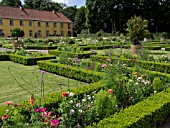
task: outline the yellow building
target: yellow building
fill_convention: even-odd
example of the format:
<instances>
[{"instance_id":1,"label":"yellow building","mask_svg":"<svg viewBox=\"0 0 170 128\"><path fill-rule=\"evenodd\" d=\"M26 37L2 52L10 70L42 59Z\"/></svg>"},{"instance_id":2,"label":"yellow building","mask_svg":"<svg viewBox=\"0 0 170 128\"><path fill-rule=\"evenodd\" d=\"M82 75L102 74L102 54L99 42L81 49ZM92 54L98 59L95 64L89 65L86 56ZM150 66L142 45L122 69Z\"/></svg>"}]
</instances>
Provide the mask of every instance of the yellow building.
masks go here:
<instances>
[{"instance_id":1,"label":"yellow building","mask_svg":"<svg viewBox=\"0 0 170 128\"><path fill-rule=\"evenodd\" d=\"M0 6L0 37L10 37L12 29L16 28L20 28L24 31L25 35L24 37L34 37L34 36L36 33L38 37L42 38L47 37L51 35L56 35L65 36L69 34L69 35L73 36L73 23L65 16L61 13L60 13L53 11L43 11L39 10L25 9L21 7L20 8L10 7Z\"/></svg>"}]
</instances>

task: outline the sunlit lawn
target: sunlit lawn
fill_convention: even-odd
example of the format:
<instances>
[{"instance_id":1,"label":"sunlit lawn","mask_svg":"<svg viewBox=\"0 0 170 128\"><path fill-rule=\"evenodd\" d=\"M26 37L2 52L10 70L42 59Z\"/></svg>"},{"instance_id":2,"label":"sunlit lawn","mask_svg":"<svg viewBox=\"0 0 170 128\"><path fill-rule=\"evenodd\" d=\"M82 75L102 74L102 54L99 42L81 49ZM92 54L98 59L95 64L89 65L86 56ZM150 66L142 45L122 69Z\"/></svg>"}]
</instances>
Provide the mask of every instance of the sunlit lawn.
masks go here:
<instances>
[{"instance_id":1,"label":"sunlit lawn","mask_svg":"<svg viewBox=\"0 0 170 128\"><path fill-rule=\"evenodd\" d=\"M41 93L41 77L42 79L41 71L39 71L38 66L26 66L12 62L8 61L0 61L0 106L4 105L6 101L10 101L17 102L25 100L29 100L30 95L32 95L28 92L34 93L36 95L34 96L40 97ZM75 80L49 73L45 73L47 74L43 75L44 78L43 79L45 87L45 94L58 91L61 91L61 89L67 89L67 88L69 84L70 88L76 87L79 86L87 85L87 83L80 82ZM10 73L11 71L11 75ZM18 84L17 82L18 80Z\"/></svg>"}]
</instances>

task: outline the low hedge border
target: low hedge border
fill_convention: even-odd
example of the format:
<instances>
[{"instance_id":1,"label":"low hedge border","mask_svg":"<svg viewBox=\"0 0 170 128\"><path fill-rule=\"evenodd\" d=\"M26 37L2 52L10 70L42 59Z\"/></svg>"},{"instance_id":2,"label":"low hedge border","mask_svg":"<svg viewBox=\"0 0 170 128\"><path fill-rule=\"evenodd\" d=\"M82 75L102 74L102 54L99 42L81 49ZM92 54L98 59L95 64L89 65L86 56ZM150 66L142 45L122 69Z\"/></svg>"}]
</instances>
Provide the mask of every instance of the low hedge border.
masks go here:
<instances>
[{"instance_id":1,"label":"low hedge border","mask_svg":"<svg viewBox=\"0 0 170 128\"><path fill-rule=\"evenodd\" d=\"M57 49L58 46L24 46L25 49L33 49L42 50L46 50Z\"/></svg>"},{"instance_id":2,"label":"low hedge border","mask_svg":"<svg viewBox=\"0 0 170 128\"><path fill-rule=\"evenodd\" d=\"M118 44L114 43L112 45L108 45L98 46L89 46L91 45L87 46L80 46L76 49L79 49L83 51L96 50L100 50L114 48L120 48L120 47L124 48L128 48L131 46L127 45L119 46L122 44L116 43Z\"/></svg>"},{"instance_id":3,"label":"low hedge border","mask_svg":"<svg viewBox=\"0 0 170 128\"><path fill-rule=\"evenodd\" d=\"M7 54L0 54L0 61L10 61L9 55Z\"/></svg>"},{"instance_id":4,"label":"low hedge border","mask_svg":"<svg viewBox=\"0 0 170 128\"><path fill-rule=\"evenodd\" d=\"M9 54L9 57L11 61L22 64L27 65L35 65L38 63L36 62L40 60L55 59L56 57L52 55L46 55L44 54L43 56L31 57L24 56L12 54Z\"/></svg>"},{"instance_id":5,"label":"low hedge border","mask_svg":"<svg viewBox=\"0 0 170 128\"><path fill-rule=\"evenodd\" d=\"M80 53L68 52L64 52L69 54L68 55L68 56L73 58L76 57L80 59L85 58L90 58L91 55L95 55L98 53L94 52L86 52ZM49 54L58 56L63 53L63 51L55 50L49 50L48 53Z\"/></svg>"},{"instance_id":6,"label":"low hedge border","mask_svg":"<svg viewBox=\"0 0 170 128\"><path fill-rule=\"evenodd\" d=\"M158 125L162 123L170 113L170 88L166 89L166 90L159 93L155 94L140 102L135 105L121 111L120 112L113 115L100 121L98 124L94 124L93 126L89 126L88 128L154 128Z\"/></svg>"},{"instance_id":7,"label":"low hedge border","mask_svg":"<svg viewBox=\"0 0 170 128\"><path fill-rule=\"evenodd\" d=\"M92 61L96 61L104 63L105 63L108 61L105 59L110 58L112 62L118 62L118 60L125 64L129 67L135 67L133 66L138 65L142 68L146 70L150 70L155 71L166 73L170 73L170 64L168 63L161 63L155 62L145 61L139 60L135 60L135 62L131 62L134 60L128 59L124 59L111 57L105 56L100 56L94 55L96 56L92 56L90 57Z\"/></svg>"},{"instance_id":8,"label":"low hedge border","mask_svg":"<svg viewBox=\"0 0 170 128\"><path fill-rule=\"evenodd\" d=\"M38 61L37 63L39 67L41 70L45 70L49 72L64 76L78 80L85 82L92 83L90 82L95 82L99 81L102 77L102 73L93 71L89 71L84 69L71 66L69 66L62 64L54 62L52 62L56 60L46 60L48 61L43 62L45 61Z\"/></svg>"}]
</instances>

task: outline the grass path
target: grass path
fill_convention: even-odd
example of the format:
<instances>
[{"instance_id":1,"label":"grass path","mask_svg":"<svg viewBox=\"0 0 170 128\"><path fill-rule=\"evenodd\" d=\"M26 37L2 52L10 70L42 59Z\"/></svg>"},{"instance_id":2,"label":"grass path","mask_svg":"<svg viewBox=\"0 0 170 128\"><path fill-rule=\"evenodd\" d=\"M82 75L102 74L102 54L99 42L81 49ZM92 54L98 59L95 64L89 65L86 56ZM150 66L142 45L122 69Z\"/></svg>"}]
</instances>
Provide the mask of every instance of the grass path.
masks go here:
<instances>
[{"instance_id":1,"label":"grass path","mask_svg":"<svg viewBox=\"0 0 170 128\"><path fill-rule=\"evenodd\" d=\"M4 105L6 101L12 101L17 103L17 102L25 100L29 100L30 95L32 95L27 91L29 91L35 95L36 97L40 97L41 93L41 86L40 88L42 78L41 71L39 70L37 65L35 66L26 66L12 62L8 61L0 61L0 106ZM69 80L69 85L71 88L74 87L80 86L87 85L87 83L80 82L75 80L49 73L46 73L44 76L43 80L44 82L45 94L57 91L61 91L61 89L67 89L68 83ZM17 79L18 83L16 81ZM63 84L62 85L62 86L59 85ZM16 80L13 79L15 78Z\"/></svg>"}]
</instances>

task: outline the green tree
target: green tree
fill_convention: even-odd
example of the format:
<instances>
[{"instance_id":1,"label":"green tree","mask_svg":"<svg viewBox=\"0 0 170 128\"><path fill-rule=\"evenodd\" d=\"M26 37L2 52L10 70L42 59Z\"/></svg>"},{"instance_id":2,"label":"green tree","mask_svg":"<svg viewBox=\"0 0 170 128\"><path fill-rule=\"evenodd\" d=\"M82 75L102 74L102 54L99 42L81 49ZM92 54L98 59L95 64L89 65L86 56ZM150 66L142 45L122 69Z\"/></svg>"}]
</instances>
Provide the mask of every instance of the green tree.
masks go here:
<instances>
[{"instance_id":1,"label":"green tree","mask_svg":"<svg viewBox=\"0 0 170 128\"><path fill-rule=\"evenodd\" d=\"M2 0L0 3L0 5L7 6L19 7L23 5L22 4L20 0Z\"/></svg>"},{"instance_id":2,"label":"green tree","mask_svg":"<svg viewBox=\"0 0 170 128\"><path fill-rule=\"evenodd\" d=\"M23 37L25 35L24 31L19 28L14 28L11 33L12 38L13 37L17 37L17 41L18 39L18 37Z\"/></svg>"},{"instance_id":3,"label":"green tree","mask_svg":"<svg viewBox=\"0 0 170 128\"><path fill-rule=\"evenodd\" d=\"M85 22L86 21L85 14L85 7L83 6L80 8L79 8L74 18L74 31L76 34L80 34L83 29L86 29Z\"/></svg>"},{"instance_id":4,"label":"green tree","mask_svg":"<svg viewBox=\"0 0 170 128\"><path fill-rule=\"evenodd\" d=\"M77 7L75 6L71 6L67 7L60 11L64 14L64 15L72 21L74 22L74 16L76 15L77 11Z\"/></svg>"}]
</instances>

